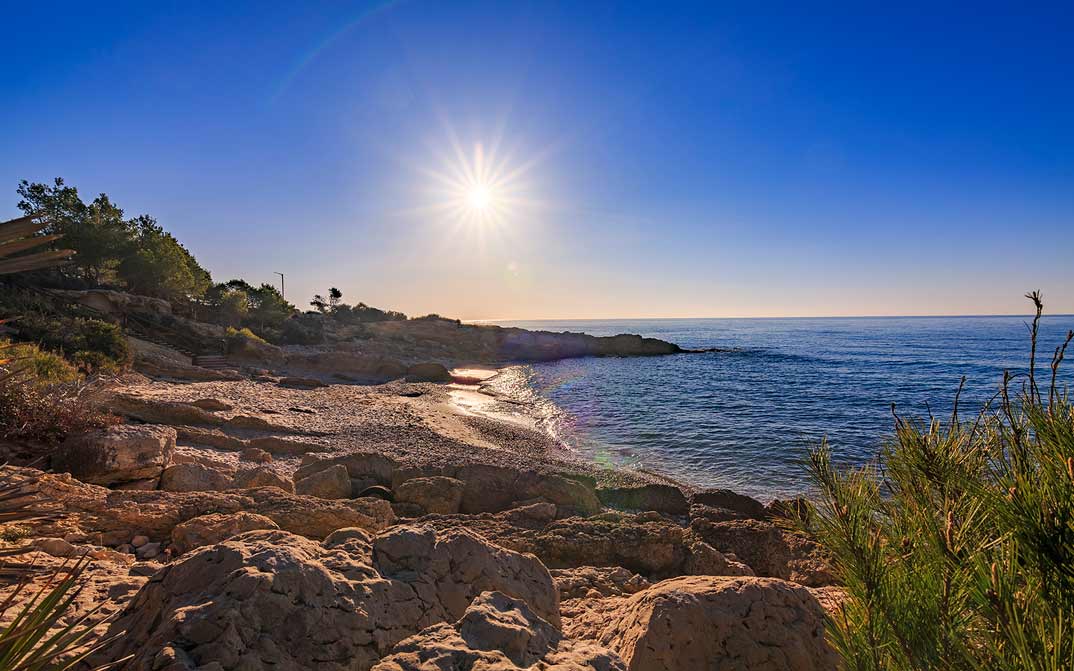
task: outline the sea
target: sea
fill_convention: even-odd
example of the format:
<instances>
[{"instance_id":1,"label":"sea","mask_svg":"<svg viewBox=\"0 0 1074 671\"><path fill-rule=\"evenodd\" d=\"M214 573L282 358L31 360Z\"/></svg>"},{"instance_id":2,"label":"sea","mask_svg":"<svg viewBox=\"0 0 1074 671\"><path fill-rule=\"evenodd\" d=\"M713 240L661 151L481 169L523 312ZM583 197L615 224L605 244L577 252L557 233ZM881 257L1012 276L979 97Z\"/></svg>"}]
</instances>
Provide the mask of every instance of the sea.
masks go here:
<instances>
[{"instance_id":1,"label":"sea","mask_svg":"<svg viewBox=\"0 0 1074 671\"><path fill-rule=\"evenodd\" d=\"M959 402L960 415L971 417L996 396L1004 371L1026 373L1030 356L1029 317L984 316L976 317L926 317L515 321L498 324L537 330L580 332L598 336L632 333L670 341L691 349L719 348L713 352L642 358L585 358L510 367L492 381L496 390L534 405L540 426L569 448L608 467L648 469L700 487L728 488L768 501L812 492L804 461L810 450L826 439L838 464L853 467L873 460L894 431L894 412L903 418L949 418L962 377L967 378ZM1074 325L1073 315L1044 316L1040 325L1038 368L1047 382L1052 352ZM1074 347L1065 369L1060 369L1060 385L1074 384Z\"/></svg>"}]
</instances>

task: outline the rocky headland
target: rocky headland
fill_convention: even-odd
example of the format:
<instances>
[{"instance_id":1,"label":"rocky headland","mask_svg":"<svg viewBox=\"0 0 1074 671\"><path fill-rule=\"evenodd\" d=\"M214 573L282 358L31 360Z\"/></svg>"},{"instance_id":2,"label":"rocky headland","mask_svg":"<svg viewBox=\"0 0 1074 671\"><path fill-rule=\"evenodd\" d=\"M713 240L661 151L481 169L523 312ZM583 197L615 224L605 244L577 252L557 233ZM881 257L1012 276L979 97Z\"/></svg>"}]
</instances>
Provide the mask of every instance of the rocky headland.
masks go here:
<instances>
[{"instance_id":1,"label":"rocky headland","mask_svg":"<svg viewBox=\"0 0 1074 671\"><path fill-rule=\"evenodd\" d=\"M20 445L9 445L0 478L21 485L24 505L42 516L30 524L28 560L45 569L84 555L90 563L70 617L80 617L105 600L96 635L108 642L88 659L95 665L125 659L120 668L159 671L256 669L441 670L567 670L832 669L837 662L824 637L824 613L837 605L840 591L818 546L783 520L781 502L767 504L724 490L699 491L654 474L609 469L587 462L546 436L515 407L481 393L481 382L501 364L579 356L677 355L683 351L673 344L632 336L608 338L534 332L429 319L363 325L356 333L334 333L326 345L277 347L250 339L236 340L210 326L169 316L169 325L205 342L227 340L226 366L205 369L160 339L133 338L136 371L95 391L94 401L123 420L115 426L69 437L47 464L20 465ZM117 297L96 295L102 309L123 310ZM489 372L459 372L459 366L480 367Z\"/></svg>"}]
</instances>

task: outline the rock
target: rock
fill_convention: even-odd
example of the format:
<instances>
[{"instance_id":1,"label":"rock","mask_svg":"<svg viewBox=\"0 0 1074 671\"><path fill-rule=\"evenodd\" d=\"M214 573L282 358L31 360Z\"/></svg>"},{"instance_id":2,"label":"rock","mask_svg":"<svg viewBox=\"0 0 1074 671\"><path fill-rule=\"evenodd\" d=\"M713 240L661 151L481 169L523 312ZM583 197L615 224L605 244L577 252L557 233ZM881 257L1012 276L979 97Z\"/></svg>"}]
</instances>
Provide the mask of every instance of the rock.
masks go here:
<instances>
[{"instance_id":1,"label":"rock","mask_svg":"<svg viewBox=\"0 0 1074 671\"><path fill-rule=\"evenodd\" d=\"M130 544L133 548L139 548L147 544L150 540L147 536L139 534L140 535L136 535L131 539Z\"/></svg>"},{"instance_id":2,"label":"rock","mask_svg":"<svg viewBox=\"0 0 1074 671\"><path fill-rule=\"evenodd\" d=\"M231 451L239 451L247 448L247 442L241 439L230 436L218 430L209 430L191 427L181 427L177 429L178 439L184 443Z\"/></svg>"},{"instance_id":3,"label":"rock","mask_svg":"<svg viewBox=\"0 0 1074 671\"><path fill-rule=\"evenodd\" d=\"M595 514L601 510L601 503L593 488L582 482L555 474L543 476L525 491L525 498L541 498L556 505L558 514L565 516L573 514L584 516L589 516Z\"/></svg>"},{"instance_id":4,"label":"rock","mask_svg":"<svg viewBox=\"0 0 1074 671\"><path fill-rule=\"evenodd\" d=\"M239 455L241 460L264 464L272 463L273 459L271 454L257 447L249 447L242 450Z\"/></svg>"},{"instance_id":5,"label":"rock","mask_svg":"<svg viewBox=\"0 0 1074 671\"><path fill-rule=\"evenodd\" d=\"M764 505L755 499L726 489L710 489L693 494L690 500L692 504L709 506L713 508L726 510L736 514L740 518L766 519L768 515Z\"/></svg>"},{"instance_id":6,"label":"rock","mask_svg":"<svg viewBox=\"0 0 1074 671\"><path fill-rule=\"evenodd\" d=\"M185 446L177 446L176 450L172 458L172 465L183 464L198 464L202 466L222 473L226 475L233 475L236 470L235 466L232 462L219 459L207 454L202 450L198 448L192 448Z\"/></svg>"},{"instance_id":7,"label":"rock","mask_svg":"<svg viewBox=\"0 0 1074 671\"><path fill-rule=\"evenodd\" d=\"M419 382L434 382L439 383L452 381L450 372L446 367L439 363L419 363L410 366L407 370L405 380L412 383Z\"/></svg>"},{"instance_id":8,"label":"rock","mask_svg":"<svg viewBox=\"0 0 1074 671\"><path fill-rule=\"evenodd\" d=\"M337 378L351 381L378 384L401 378L406 375L407 367L396 360L374 355L366 355L336 351L307 354L298 354L287 356L287 367L293 369L303 369L320 373L330 374Z\"/></svg>"},{"instance_id":9,"label":"rock","mask_svg":"<svg viewBox=\"0 0 1074 671\"><path fill-rule=\"evenodd\" d=\"M512 671L524 669L540 669L546 671L625 671L625 665L615 653L590 642L565 639L556 628L533 612L524 601L512 598L500 592L484 592L474 600L457 623L433 625L393 647L392 654L374 667L374 671L432 671L436 669L471 669L489 671Z\"/></svg>"},{"instance_id":10,"label":"rock","mask_svg":"<svg viewBox=\"0 0 1074 671\"><path fill-rule=\"evenodd\" d=\"M661 484L647 484L630 487L598 488L596 493L602 503L610 507L625 510L652 511L667 513L673 515L686 515L689 511L689 503L680 489L671 485Z\"/></svg>"},{"instance_id":11,"label":"rock","mask_svg":"<svg viewBox=\"0 0 1074 671\"><path fill-rule=\"evenodd\" d=\"M585 566L569 569L554 569L550 571L560 595L561 601L587 597L595 593L602 597L630 595L648 588L652 583L639 575L621 567L600 567Z\"/></svg>"},{"instance_id":12,"label":"rock","mask_svg":"<svg viewBox=\"0 0 1074 671\"><path fill-rule=\"evenodd\" d=\"M458 514L465 486L462 481L452 478L440 476L421 478L414 478L403 482L393 490L396 502L414 504L428 513L437 514Z\"/></svg>"},{"instance_id":13,"label":"rock","mask_svg":"<svg viewBox=\"0 0 1074 671\"><path fill-rule=\"evenodd\" d=\"M595 640L620 654L630 671L695 671L699 669L824 671L837 668L838 658L825 642L823 611L808 589L778 579L743 577L682 577L665 581L623 600L612 611L595 611L571 621L564 631L570 636Z\"/></svg>"},{"instance_id":14,"label":"rock","mask_svg":"<svg viewBox=\"0 0 1074 671\"><path fill-rule=\"evenodd\" d=\"M323 470L342 464L346 468L349 478L356 480L371 480L370 484L376 484L387 485L392 483L393 472L400 466L395 460L378 453L352 452L342 456L330 458L319 458L313 455L308 456L294 474L296 481Z\"/></svg>"},{"instance_id":15,"label":"rock","mask_svg":"<svg viewBox=\"0 0 1074 671\"><path fill-rule=\"evenodd\" d=\"M737 520L714 522L702 516L694 516L691 521L691 529L708 544L722 553L735 555L740 561L746 564L759 576L775 577L812 587L817 587L834 584L836 580L820 546L803 534L786 530L772 523L756 520Z\"/></svg>"},{"instance_id":16,"label":"rock","mask_svg":"<svg viewBox=\"0 0 1074 671\"><path fill-rule=\"evenodd\" d=\"M109 629L112 635L121 634L89 662L94 663L133 655L128 668L249 670L323 668L369 670L403 639L435 624L460 620L480 593L495 591L530 604L531 611L554 626L558 619L558 599L547 571L534 559L506 551L465 532L441 533L403 526L373 539L362 531L334 534L333 547L281 531L250 531L184 556L158 570Z\"/></svg>"},{"instance_id":17,"label":"rock","mask_svg":"<svg viewBox=\"0 0 1074 671\"><path fill-rule=\"evenodd\" d=\"M69 437L52 459L52 470L70 473L83 481L101 485L109 485L159 477L170 461L175 448L176 432L171 427L154 426L118 425Z\"/></svg>"},{"instance_id":18,"label":"rock","mask_svg":"<svg viewBox=\"0 0 1074 671\"><path fill-rule=\"evenodd\" d=\"M238 471L231 481L229 488L240 489L247 489L259 487L276 487L288 492L295 492L295 487L292 481L269 467L261 467L249 468Z\"/></svg>"},{"instance_id":19,"label":"rock","mask_svg":"<svg viewBox=\"0 0 1074 671\"><path fill-rule=\"evenodd\" d=\"M229 514L209 514L193 518L176 526L171 533L172 547L180 554L185 553L197 548L218 543L244 532L256 530L269 530L280 529L277 524L265 516L247 512L238 512Z\"/></svg>"},{"instance_id":20,"label":"rock","mask_svg":"<svg viewBox=\"0 0 1074 671\"><path fill-rule=\"evenodd\" d=\"M150 542L138 547L135 552L137 558L141 561L149 560L158 557L161 553L161 543L157 542Z\"/></svg>"},{"instance_id":21,"label":"rock","mask_svg":"<svg viewBox=\"0 0 1074 671\"><path fill-rule=\"evenodd\" d=\"M209 467L196 463L184 463L171 466L164 470L160 482L160 489L175 492L215 491L227 490L231 483L231 478L226 474Z\"/></svg>"},{"instance_id":22,"label":"rock","mask_svg":"<svg viewBox=\"0 0 1074 671\"><path fill-rule=\"evenodd\" d=\"M193 401L191 404L195 407L212 412L219 411L227 411L231 410L233 406L230 404L221 400L213 398L206 398Z\"/></svg>"},{"instance_id":23,"label":"rock","mask_svg":"<svg viewBox=\"0 0 1074 671\"><path fill-rule=\"evenodd\" d=\"M131 491L149 491L159 489L160 477L156 478L144 479L120 483L111 486L115 489Z\"/></svg>"},{"instance_id":24,"label":"rock","mask_svg":"<svg viewBox=\"0 0 1074 671\"><path fill-rule=\"evenodd\" d=\"M172 425L217 426L223 424L224 420L218 416L187 403L164 401L127 394L117 393L105 398L102 408L116 414L152 424Z\"/></svg>"},{"instance_id":25,"label":"rock","mask_svg":"<svg viewBox=\"0 0 1074 671\"><path fill-rule=\"evenodd\" d=\"M340 499L349 498L351 494L351 482L346 467L339 463L324 470L311 474L304 478L295 480L294 485L296 493L327 499Z\"/></svg>"},{"instance_id":26,"label":"rock","mask_svg":"<svg viewBox=\"0 0 1074 671\"><path fill-rule=\"evenodd\" d=\"M441 529L463 527L472 530L492 542L514 551L534 554L550 569L575 568L583 566L606 567L622 567L652 579L680 576L694 570L716 570L721 567L716 558L723 557L689 530L668 521L639 523L632 516L621 513L585 518L573 517L551 521L555 508L553 504L535 504L527 507L494 514L443 516L423 518L421 523ZM746 568L724 556L727 573L740 573ZM540 508L546 506L552 509L540 515Z\"/></svg>"},{"instance_id":27,"label":"rock","mask_svg":"<svg viewBox=\"0 0 1074 671\"><path fill-rule=\"evenodd\" d=\"M147 578L155 574L164 565L160 563L152 560L138 563L132 565L129 571L129 575L134 576L146 577Z\"/></svg>"},{"instance_id":28,"label":"rock","mask_svg":"<svg viewBox=\"0 0 1074 671\"><path fill-rule=\"evenodd\" d=\"M274 487L242 490L191 492L143 491L118 491L80 482L65 474L48 474L35 469L2 466L0 476L15 484L27 486L26 510L44 513L63 511L63 516L35 521L35 535L66 538L69 542L88 542L100 545L114 546L130 541L133 529L154 540L168 539L176 525L200 515L246 511L263 515L273 520L283 529L319 540L339 528L359 527L378 532L396 522L390 503L376 499L328 500L291 494Z\"/></svg>"},{"instance_id":29,"label":"rock","mask_svg":"<svg viewBox=\"0 0 1074 671\"><path fill-rule=\"evenodd\" d=\"M324 451L326 447L320 444L272 436L255 438L243 443L245 447L258 449L274 455L292 456Z\"/></svg>"},{"instance_id":30,"label":"rock","mask_svg":"<svg viewBox=\"0 0 1074 671\"><path fill-rule=\"evenodd\" d=\"M31 541L30 546L42 552L44 552L52 556L61 558L72 557L80 553L77 547L71 543L60 538L36 538Z\"/></svg>"},{"instance_id":31,"label":"rock","mask_svg":"<svg viewBox=\"0 0 1074 671\"><path fill-rule=\"evenodd\" d=\"M278 383L280 387L302 389L314 389L328 386L319 380L313 378L295 377L285 377L280 379Z\"/></svg>"}]
</instances>

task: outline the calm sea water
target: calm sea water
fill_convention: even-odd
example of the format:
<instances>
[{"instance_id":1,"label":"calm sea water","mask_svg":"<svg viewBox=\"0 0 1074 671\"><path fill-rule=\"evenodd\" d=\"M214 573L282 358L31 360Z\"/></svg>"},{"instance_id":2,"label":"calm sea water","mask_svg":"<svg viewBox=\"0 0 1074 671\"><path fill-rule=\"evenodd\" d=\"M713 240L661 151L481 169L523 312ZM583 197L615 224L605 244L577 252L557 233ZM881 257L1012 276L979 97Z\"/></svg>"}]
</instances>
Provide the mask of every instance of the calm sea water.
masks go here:
<instances>
[{"instance_id":1,"label":"calm sea water","mask_svg":"<svg viewBox=\"0 0 1074 671\"><path fill-rule=\"evenodd\" d=\"M800 459L825 436L840 462L854 465L871 459L893 428L892 402L901 416L948 416L961 376L968 377L960 406L964 413L975 410L996 393L1004 370L1025 371L1028 365L1027 317L905 318L738 319L501 322L525 328L607 335L633 333L669 340L688 348L726 347L735 351L648 358L592 358L514 367L497 382L505 392L529 396L540 405L543 425L563 442L591 458L610 465L652 469L698 485L728 487L766 500L809 490ZM1045 368L1056 345L1074 324L1074 316L1050 316L1043 319L1040 338ZM1074 380L1074 351L1062 379L1069 386Z\"/></svg>"}]
</instances>

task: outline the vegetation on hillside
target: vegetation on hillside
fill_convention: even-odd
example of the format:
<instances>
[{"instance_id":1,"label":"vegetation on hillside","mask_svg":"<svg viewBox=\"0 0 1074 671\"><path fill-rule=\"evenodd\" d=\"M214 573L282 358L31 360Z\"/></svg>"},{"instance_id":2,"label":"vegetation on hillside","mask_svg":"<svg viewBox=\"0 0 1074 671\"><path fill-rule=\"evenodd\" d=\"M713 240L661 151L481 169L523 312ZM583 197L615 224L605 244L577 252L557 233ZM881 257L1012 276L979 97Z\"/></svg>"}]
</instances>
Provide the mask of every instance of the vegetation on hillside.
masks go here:
<instances>
[{"instance_id":1,"label":"vegetation on hillside","mask_svg":"<svg viewBox=\"0 0 1074 671\"><path fill-rule=\"evenodd\" d=\"M874 465L844 472L834 468L826 445L812 453L811 472L822 496L803 522L829 550L849 597L830 622L830 638L849 670L936 669L1034 669L1054 671L1074 668L1074 407L1056 379L1074 331L1054 351L1046 388L1036 362L1037 332L1042 306L1039 293L1028 294L1038 313L1032 324L1030 369L1024 378L1006 375L993 402L969 422L959 417L957 400L950 420L917 421L896 417L896 434Z\"/></svg>"}]
</instances>

